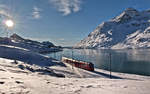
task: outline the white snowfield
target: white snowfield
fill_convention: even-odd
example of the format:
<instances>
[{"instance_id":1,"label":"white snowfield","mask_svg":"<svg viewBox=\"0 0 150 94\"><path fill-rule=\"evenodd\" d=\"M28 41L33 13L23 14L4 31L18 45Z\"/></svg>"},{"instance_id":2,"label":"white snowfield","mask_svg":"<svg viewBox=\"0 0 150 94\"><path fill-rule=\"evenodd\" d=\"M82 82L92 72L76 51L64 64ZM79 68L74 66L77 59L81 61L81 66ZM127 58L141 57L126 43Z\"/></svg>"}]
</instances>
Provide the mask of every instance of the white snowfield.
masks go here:
<instances>
[{"instance_id":1,"label":"white snowfield","mask_svg":"<svg viewBox=\"0 0 150 94\"><path fill-rule=\"evenodd\" d=\"M77 44L74 46L77 48L92 48L109 49L133 49L146 48L150 48L150 10L140 11L137 10L132 8L128 8L124 11L118 16L108 21L104 22L101 24L92 32L87 37Z\"/></svg>"},{"instance_id":2,"label":"white snowfield","mask_svg":"<svg viewBox=\"0 0 150 94\"><path fill-rule=\"evenodd\" d=\"M109 79L109 72L104 70L96 69L95 72L91 72L73 67L67 64L64 65L64 64L59 61L53 59L48 57L46 57L37 53L20 48L9 46L4 45L0 45L0 94L149 94L150 92L150 77L148 76L143 76L127 74L119 73L112 73L112 79Z\"/></svg>"}]
</instances>

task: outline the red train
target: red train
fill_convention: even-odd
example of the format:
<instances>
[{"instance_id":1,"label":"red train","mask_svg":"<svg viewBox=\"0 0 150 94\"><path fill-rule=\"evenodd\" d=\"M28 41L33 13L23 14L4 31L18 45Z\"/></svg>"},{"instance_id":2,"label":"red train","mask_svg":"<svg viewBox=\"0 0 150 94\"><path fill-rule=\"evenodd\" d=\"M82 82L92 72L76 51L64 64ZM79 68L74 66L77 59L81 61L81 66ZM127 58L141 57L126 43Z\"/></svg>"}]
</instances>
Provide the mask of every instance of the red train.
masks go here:
<instances>
[{"instance_id":1,"label":"red train","mask_svg":"<svg viewBox=\"0 0 150 94\"><path fill-rule=\"evenodd\" d=\"M68 58L64 57L62 57L62 62L64 62L76 67L84 69L90 71L94 71L94 64L87 62L79 61Z\"/></svg>"}]
</instances>

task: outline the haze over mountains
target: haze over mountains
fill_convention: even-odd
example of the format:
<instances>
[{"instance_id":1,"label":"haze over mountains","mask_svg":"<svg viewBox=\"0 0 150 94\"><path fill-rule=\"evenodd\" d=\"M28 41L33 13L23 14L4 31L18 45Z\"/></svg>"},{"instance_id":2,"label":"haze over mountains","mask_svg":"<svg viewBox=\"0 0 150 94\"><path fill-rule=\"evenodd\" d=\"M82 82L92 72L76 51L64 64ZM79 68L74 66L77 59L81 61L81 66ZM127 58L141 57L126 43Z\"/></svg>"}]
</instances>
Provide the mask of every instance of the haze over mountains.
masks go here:
<instances>
[{"instance_id":1,"label":"haze over mountains","mask_svg":"<svg viewBox=\"0 0 150 94\"><path fill-rule=\"evenodd\" d=\"M146 48L150 48L150 10L140 11L137 10L133 8L127 8L126 10L122 12L119 16L115 17L112 19L108 21L102 23L92 32L85 38L75 45L76 48L92 48L109 49L125 49Z\"/></svg>"}]
</instances>

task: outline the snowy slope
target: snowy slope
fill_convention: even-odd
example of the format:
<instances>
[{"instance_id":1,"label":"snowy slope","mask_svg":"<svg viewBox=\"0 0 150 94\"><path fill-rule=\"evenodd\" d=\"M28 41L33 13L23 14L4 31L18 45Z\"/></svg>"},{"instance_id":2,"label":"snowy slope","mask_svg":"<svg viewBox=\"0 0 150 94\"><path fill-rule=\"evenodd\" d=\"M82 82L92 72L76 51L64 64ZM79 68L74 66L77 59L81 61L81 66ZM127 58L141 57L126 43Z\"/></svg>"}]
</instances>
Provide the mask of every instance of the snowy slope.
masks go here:
<instances>
[{"instance_id":1,"label":"snowy slope","mask_svg":"<svg viewBox=\"0 0 150 94\"><path fill-rule=\"evenodd\" d=\"M124 79L118 79L100 78L96 78L95 79L94 74L92 78L73 78L75 77L69 78L57 78L58 74L55 73L53 69L47 68L25 64L26 63L18 61L15 64L13 60L12 60L1 58L0 59L0 94L97 94L101 93L108 94L149 94L150 90L150 82L149 77L144 77L142 76L125 74L113 73L113 75L117 75ZM97 70L100 72L107 73L107 72ZM81 73L86 75L86 72L84 73L80 70ZM68 75L73 75L73 73L68 73ZM66 71L65 67L62 72ZM58 71L61 68L57 68ZM87 75L90 75L90 71L89 74ZM74 71L76 71L75 68Z\"/></svg>"},{"instance_id":2,"label":"snowy slope","mask_svg":"<svg viewBox=\"0 0 150 94\"><path fill-rule=\"evenodd\" d=\"M4 45L0 45L0 57L3 58L14 60L18 60L31 65L34 64L32 65L45 66L60 65L61 65L59 62L49 57L47 57L38 53L36 53L32 51L26 50L27 49L12 46Z\"/></svg>"},{"instance_id":3,"label":"snowy slope","mask_svg":"<svg viewBox=\"0 0 150 94\"><path fill-rule=\"evenodd\" d=\"M104 22L101 24L92 32L84 39L80 42L75 45L75 47L80 48L99 48L110 49L108 48L116 49L133 48L149 48L150 46L150 25L150 10L142 11L138 11L132 8L128 8L124 11L118 16L108 21Z\"/></svg>"},{"instance_id":4,"label":"snowy slope","mask_svg":"<svg viewBox=\"0 0 150 94\"><path fill-rule=\"evenodd\" d=\"M32 51L41 53L44 52L48 52L58 51L62 50L60 49L53 44L54 43L48 42L44 42L42 43L40 42L27 39L25 39L16 34L12 34L14 35L10 36L10 38L0 38L0 44L7 45L9 45L19 47Z\"/></svg>"}]
</instances>

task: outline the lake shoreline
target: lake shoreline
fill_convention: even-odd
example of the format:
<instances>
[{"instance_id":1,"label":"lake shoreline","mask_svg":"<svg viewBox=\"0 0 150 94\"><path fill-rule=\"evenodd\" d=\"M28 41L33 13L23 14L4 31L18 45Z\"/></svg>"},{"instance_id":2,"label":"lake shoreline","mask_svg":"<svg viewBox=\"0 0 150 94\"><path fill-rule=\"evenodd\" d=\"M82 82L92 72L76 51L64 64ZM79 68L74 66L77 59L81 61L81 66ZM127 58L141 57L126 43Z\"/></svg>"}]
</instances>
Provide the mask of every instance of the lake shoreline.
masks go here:
<instances>
[{"instance_id":1,"label":"lake shoreline","mask_svg":"<svg viewBox=\"0 0 150 94\"><path fill-rule=\"evenodd\" d=\"M75 60L76 60L88 62L92 62L95 66L95 68L106 70L110 71L110 54L111 56L111 61L112 71L117 72L127 73L132 74L145 75L150 76L150 68L149 70L150 65L150 61L149 56L150 56L149 51L150 53L150 49L146 49L134 50L131 49L127 50L105 50L81 49L63 49L63 51L61 52L54 53L48 54L45 56L49 56L59 60L61 60L61 57L64 56L70 58L72 58L72 55Z\"/></svg>"}]
</instances>

